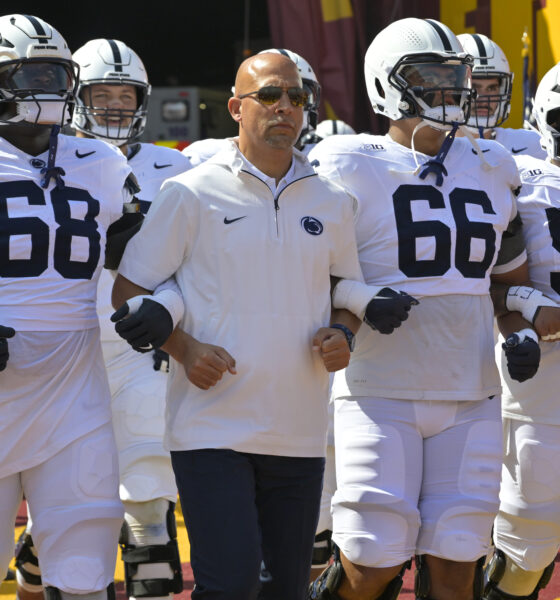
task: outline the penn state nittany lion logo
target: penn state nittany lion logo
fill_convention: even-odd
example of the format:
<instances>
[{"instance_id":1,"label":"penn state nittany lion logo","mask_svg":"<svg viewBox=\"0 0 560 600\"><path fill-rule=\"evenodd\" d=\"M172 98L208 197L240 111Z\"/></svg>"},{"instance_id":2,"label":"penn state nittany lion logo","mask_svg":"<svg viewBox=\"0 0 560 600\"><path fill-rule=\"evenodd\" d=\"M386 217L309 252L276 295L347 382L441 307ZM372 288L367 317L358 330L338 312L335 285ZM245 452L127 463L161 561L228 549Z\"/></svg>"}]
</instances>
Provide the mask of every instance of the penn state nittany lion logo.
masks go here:
<instances>
[{"instance_id":1,"label":"penn state nittany lion logo","mask_svg":"<svg viewBox=\"0 0 560 600\"><path fill-rule=\"evenodd\" d=\"M323 231L323 226L321 222L317 219L310 216L306 216L301 219L301 224L304 230L308 233L312 235L320 235Z\"/></svg>"}]
</instances>

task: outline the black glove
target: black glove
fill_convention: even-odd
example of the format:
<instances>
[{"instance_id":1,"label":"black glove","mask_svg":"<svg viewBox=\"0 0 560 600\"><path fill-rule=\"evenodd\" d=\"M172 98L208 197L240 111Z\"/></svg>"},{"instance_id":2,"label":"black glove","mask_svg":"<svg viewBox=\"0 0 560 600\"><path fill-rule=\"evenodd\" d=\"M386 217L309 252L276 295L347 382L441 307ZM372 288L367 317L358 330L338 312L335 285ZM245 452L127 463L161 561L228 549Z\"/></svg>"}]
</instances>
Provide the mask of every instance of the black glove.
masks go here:
<instances>
[{"instance_id":1,"label":"black glove","mask_svg":"<svg viewBox=\"0 0 560 600\"><path fill-rule=\"evenodd\" d=\"M6 368L9 357L8 344L7 338L11 338L15 335L15 331L13 328L0 325L0 371L2 371Z\"/></svg>"},{"instance_id":2,"label":"black glove","mask_svg":"<svg viewBox=\"0 0 560 600\"><path fill-rule=\"evenodd\" d=\"M129 307L127 303L123 304L111 317L111 321L116 323L115 328L116 332L132 346L136 351L144 353L158 348L165 343L173 331L173 322L170 314L159 302L144 298L140 307L136 312L127 317L129 313Z\"/></svg>"},{"instance_id":3,"label":"black glove","mask_svg":"<svg viewBox=\"0 0 560 600\"><path fill-rule=\"evenodd\" d=\"M525 337L521 342L519 335L513 333L507 337L506 341L502 345L507 361L507 366L510 377L515 381L523 382L533 377L537 372L540 361L540 349L539 344L529 337Z\"/></svg>"},{"instance_id":4,"label":"black glove","mask_svg":"<svg viewBox=\"0 0 560 600\"><path fill-rule=\"evenodd\" d=\"M153 369L156 371L162 371L166 373L169 372L169 354L159 348L154 350L153 354L153 358L154 362Z\"/></svg>"},{"instance_id":5,"label":"black glove","mask_svg":"<svg viewBox=\"0 0 560 600\"><path fill-rule=\"evenodd\" d=\"M408 318L408 313L413 305L417 305L418 301L416 299L404 292L385 287L381 289L378 293L367 305L364 318L364 322L368 324L372 329L377 330L383 334L389 334L403 322Z\"/></svg>"}]
</instances>

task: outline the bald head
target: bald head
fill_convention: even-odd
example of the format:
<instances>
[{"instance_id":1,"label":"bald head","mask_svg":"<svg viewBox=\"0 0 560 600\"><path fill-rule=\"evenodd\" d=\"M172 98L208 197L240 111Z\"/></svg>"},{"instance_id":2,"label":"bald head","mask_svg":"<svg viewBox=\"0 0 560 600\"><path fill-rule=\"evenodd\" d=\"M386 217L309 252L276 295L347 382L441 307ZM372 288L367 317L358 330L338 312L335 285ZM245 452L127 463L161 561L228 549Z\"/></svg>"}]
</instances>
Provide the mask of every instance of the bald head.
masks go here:
<instances>
[{"instance_id":1,"label":"bald head","mask_svg":"<svg viewBox=\"0 0 560 600\"><path fill-rule=\"evenodd\" d=\"M287 172L292 160L293 147L299 136L303 123L304 107L290 97L289 90L302 88L302 81L296 64L286 56L274 53L264 53L246 59L239 67L235 83L235 94L228 102L228 108L232 117L239 125L238 145L241 152L249 161L263 172L272 177L282 176ZM262 100L257 92L264 88L276 88L271 98L265 94Z\"/></svg>"},{"instance_id":2,"label":"bald head","mask_svg":"<svg viewBox=\"0 0 560 600\"><path fill-rule=\"evenodd\" d=\"M247 58L240 66L237 72L235 83L235 94L236 96L253 91L258 88L258 81L271 76L291 77L296 76L299 82L298 85L301 85L301 79L296 64L289 58L281 54L271 53L263 53Z\"/></svg>"}]
</instances>

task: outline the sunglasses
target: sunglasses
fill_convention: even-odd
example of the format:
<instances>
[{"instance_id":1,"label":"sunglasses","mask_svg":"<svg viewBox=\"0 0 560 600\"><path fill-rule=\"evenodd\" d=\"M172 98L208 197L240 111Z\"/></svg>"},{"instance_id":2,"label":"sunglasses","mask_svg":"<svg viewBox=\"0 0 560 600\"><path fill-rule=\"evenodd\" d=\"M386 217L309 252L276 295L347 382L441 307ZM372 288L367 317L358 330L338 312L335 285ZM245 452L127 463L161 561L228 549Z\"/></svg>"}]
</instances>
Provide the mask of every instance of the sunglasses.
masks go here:
<instances>
[{"instance_id":1,"label":"sunglasses","mask_svg":"<svg viewBox=\"0 0 560 600\"><path fill-rule=\"evenodd\" d=\"M266 86L255 91L237 96L241 99L252 96L256 94L256 98L262 105L271 106L279 102L285 90L287 94L290 102L294 107L303 107L308 103L309 95L302 87L295 87L285 88L277 86Z\"/></svg>"}]
</instances>

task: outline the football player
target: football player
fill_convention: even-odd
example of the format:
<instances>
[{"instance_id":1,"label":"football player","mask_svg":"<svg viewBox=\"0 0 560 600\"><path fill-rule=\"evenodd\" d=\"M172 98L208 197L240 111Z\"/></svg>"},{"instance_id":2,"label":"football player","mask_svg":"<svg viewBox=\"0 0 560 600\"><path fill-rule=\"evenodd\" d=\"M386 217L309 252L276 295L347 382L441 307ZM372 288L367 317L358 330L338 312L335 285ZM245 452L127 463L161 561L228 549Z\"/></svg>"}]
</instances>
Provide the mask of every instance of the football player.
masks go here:
<instances>
[{"instance_id":1,"label":"football player","mask_svg":"<svg viewBox=\"0 0 560 600\"><path fill-rule=\"evenodd\" d=\"M111 421L110 394L100 346L98 318L95 310L97 281L104 263L116 268L120 259L114 240L137 229L141 216L131 194L138 190L124 157L115 148L98 141L64 136L58 133L69 117L67 110L76 90L78 69L62 36L41 18L16 14L0 17L0 301L0 320L3 343L0 400L2 443L0 451L0 571L4 573L13 554L13 523L24 493L27 500L47 598L97 600L114 598L113 580L117 541L124 512L118 493L117 451ZM11 337L7 353L5 339Z\"/></svg>"},{"instance_id":2,"label":"football player","mask_svg":"<svg viewBox=\"0 0 560 600\"><path fill-rule=\"evenodd\" d=\"M302 80L302 84L308 95L307 103L304 109L304 125L295 147L307 154L311 148L305 143L306 136L312 135L317 126L321 91L321 86L310 64L301 56L291 50L274 48L261 51L260 54L267 53L281 54L291 59L296 65ZM191 166L196 166L204 162L221 150L229 147L229 140L209 138L197 141L185 148L182 152L190 161Z\"/></svg>"},{"instance_id":3,"label":"football player","mask_svg":"<svg viewBox=\"0 0 560 600\"><path fill-rule=\"evenodd\" d=\"M161 367L162 360L167 365L167 356L159 350L149 354L135 352L115 331L109 317L113 312L110 301L113 278L108 270L101 274L98 291L98 307L103 355L108 374L112 400L113 425L119 453L120 495L125 507L125 520L120 539L125 570L126 588L129 597L167 598L182 590L182 575L177 543L174 511L177 491L169 454L163 448L165 397L167 375ZM162 182L190 167L188 159L175 149L137 142L145 127L150 86L145 68L139 56L122 41L110 39L94 39L73 53L73 58L81 70L72 123L78 137L99 139L114 145L126 158L141 187L137 196L142 212L146 213ZM35 592L40 591L37 567L29 554L29 538L18 556L18 581L22 588Z\"/></svg>"},{"instance_id":4,"label":"football player","mask_svg":"<svg viewBox=\"0 0 560 600\"><path fill-rule=\"evenodd\" d=\"M560 455L560 413L557 396L560 379L558 364L560 356L560 342L540 343L542 357L538 377L522 383L511 379L505 367L501 368L503 385L502 412L504 427L504 462L500 495L500 509L494 524L494 554L486 569L486 589L483 597L487 600L534 600L550 580L560 544L560 488L557 472ZM541 161L529 156L516 157L523 185L517 201L527 248L531 280L536 288L554 300L560 301L560 277L558 270L560 259L560 69L557 64L543 78L538 87L535 98L534 113L548 156L548 161Z\"/></svg>"},{"instance_id":5,"label":"football player","mask_svg":"<svg viewBox=\"0 0 560 600\"><path fill-rule=\"evenodd\" d=\"M483 561L488 548L493 518L497 511L501 458L500 382L493 354L493 305L490 294L490 279L506 286L527 281L526 253L520 241L514 195L520 185L518 170L509 152L495 141L453 138L468 122L471 97L471 59L450 29L438 21L410 18L394 22L376 36L365 55L365 73L368 92L374 111L391 119L388 135L330 136L318 144L308 157L319 173L347 188L357 200L356 231L360 261L367 285L378 286L384 303L400 301L383 289L402 290L420 300L406 323L382 339L382 329L361 328L349 367L334 378L337 489L333 499L333 538L340 555L311 586L309 598L357 600L366 598L392 600L398 596L407 562L416 554L415 597L443 600L469 600L480 597ZM510 338L507 353L513 377L523 379L533 375L539 363L535 331L523 320L523 328ZM353 304L353 289L340 281L333 293L334 307ZM504 300L495 295L499 312L505 311Z\"/></svg>"},{"instance_id":6,"label":"football player","mask_svg":"<svg viewBox=\"0 0 560 600\"><path fill-rule=\"evenodd\" d=\"M510 115L512 88L514 74L510 71L509 63L502 49L492 40L481 34L469 34L465 33L457 36L464 50L473 57L474 63L472 69L472 84L476 92L468 124L474 134L487 139L494 139L507 148L513 155L522 154L528 154L541 159L546 158L546 153L541 146L539 133L534 130L505 128L501 127Z\"/></svg>"}]
</instances>

